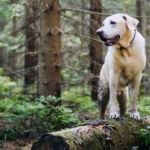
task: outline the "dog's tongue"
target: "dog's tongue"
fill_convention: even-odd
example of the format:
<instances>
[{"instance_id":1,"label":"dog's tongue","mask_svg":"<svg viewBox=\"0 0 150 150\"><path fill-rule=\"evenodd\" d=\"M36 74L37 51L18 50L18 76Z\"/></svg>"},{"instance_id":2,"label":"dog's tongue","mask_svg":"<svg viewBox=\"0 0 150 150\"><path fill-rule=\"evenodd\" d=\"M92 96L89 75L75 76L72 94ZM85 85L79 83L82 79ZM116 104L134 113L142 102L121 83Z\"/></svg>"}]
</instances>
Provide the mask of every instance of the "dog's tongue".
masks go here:
<instances>
[{"instance_id":1,"label":"dog's tongue","mask_svg":"<svg viewBox=\"0 0 150 150\"><path fill-rule=\"evenodd\" d=\"M103 43L111 43L109 42L115 43L115 41L119 39L119 37L115 37L113 38L108 40Z\"/></svg>"}]
</instances>

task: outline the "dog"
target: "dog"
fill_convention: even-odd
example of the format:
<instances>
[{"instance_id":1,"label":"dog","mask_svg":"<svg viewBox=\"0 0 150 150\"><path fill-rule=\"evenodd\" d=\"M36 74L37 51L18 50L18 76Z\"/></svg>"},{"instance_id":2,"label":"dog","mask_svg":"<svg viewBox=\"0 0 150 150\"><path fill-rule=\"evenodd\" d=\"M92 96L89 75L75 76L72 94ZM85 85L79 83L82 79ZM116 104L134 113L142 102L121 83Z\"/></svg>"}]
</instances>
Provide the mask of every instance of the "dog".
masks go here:
<instances>
[{"instance_id":1,"label":"dog","mask_svg":"<svg viewBox=\"0 0 150 150\"><path fill-rule=\"evenodd\" d=\"M137 120L140 120L140 116L137 109L138 94L141 80L142 76L142 71L144 68L146 63L145 46L145 40L141 34L136 30L136 27L139 22L137 19L131 17L126 14L115 14L108 17L103 21L103 26L96 31L99 38L103 41L104 45L108 47L108 51L103 65L100 72L100 76L98 92L98 103L100 119L103 120L104 118L106 107L109 101L110 114L108 118L116 118L123 117L126 113L128 97L128 86L130 83L132 90L132 97L130 111L130 117ZM117 99L119 104L120 112L118 111L117 106Z\"/></svg>"}]
</instances>

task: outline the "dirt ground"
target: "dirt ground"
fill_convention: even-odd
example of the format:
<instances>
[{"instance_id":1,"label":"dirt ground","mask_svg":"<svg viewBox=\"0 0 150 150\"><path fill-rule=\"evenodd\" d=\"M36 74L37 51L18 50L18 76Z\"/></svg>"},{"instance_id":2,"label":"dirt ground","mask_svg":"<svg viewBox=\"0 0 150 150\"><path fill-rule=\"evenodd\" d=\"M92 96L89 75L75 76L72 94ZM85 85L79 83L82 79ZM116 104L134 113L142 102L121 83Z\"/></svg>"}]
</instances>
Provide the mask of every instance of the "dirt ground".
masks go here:
<instances>
[{"instance_id":1,"label":"dirt ground","mask_svg":"<svg viewBox=\"0 0 150 150\"><path fill-rule=\"evenodd\" d=\"M27 139L25 140L13 141L3 142L5 141L0 141L0 150L31 150L32 145L34 141L35 140L31 140Z\"/></svg>"}]
</instances>

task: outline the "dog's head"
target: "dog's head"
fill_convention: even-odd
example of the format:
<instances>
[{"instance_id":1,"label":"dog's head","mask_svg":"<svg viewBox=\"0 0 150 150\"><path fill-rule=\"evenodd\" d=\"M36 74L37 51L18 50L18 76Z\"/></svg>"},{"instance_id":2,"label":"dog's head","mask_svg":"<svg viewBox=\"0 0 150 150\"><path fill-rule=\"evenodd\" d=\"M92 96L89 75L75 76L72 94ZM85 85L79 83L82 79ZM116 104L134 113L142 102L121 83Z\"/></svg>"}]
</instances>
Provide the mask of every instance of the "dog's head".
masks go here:
<instances>
[{"instance_id":1,"label":"dog's head","mask_svg":"<svg viewBox=\"0 0 150 150\"><path fill-rule=\"evenodd\" d=\"M132 39L133 38L134 30L139 22L137 19L131 17L126 14L115 14L113 15L108 17L104 20L103 25L103 26L96 31L97 34L99 38L103 41L106 46L112 46L118 43L123 46L126 47L128 47L129 46Z\"/></svg>"}]
</instances>

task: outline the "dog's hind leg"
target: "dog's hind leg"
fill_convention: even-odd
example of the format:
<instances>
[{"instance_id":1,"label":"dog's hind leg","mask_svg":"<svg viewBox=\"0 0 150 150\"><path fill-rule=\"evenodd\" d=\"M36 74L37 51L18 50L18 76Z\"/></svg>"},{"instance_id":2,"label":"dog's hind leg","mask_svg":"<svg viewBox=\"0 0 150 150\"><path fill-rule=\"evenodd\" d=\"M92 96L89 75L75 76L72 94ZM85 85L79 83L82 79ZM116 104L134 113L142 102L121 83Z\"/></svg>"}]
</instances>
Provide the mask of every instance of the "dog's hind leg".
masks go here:
<instances>
[{"instance_id":1,"label":"dog's hind leg","mask_svg":"<svg viewBox=\"0 0 150 150\"><path fill-rule=\"evenodd\" d=\"M105 119L104 118L106 108L109 101L109 88L105 85L104 84L102 80L99 81L98 96L98 100L99 114L101 120Z\"/></svg>"},{"instance_id":2,"label":"dog's hind leg","mask_svg":"<svg viewBox=\"0 0 150 150\"><path fill-rule=\"evenodd\" d=\"M120 94L117 94L117 99L119 104L120 112L120 116L123 117L125 115L127 107L128 95L128 87L126 87L123 91L122 90Z\"/></svg>"}]
</instances>

